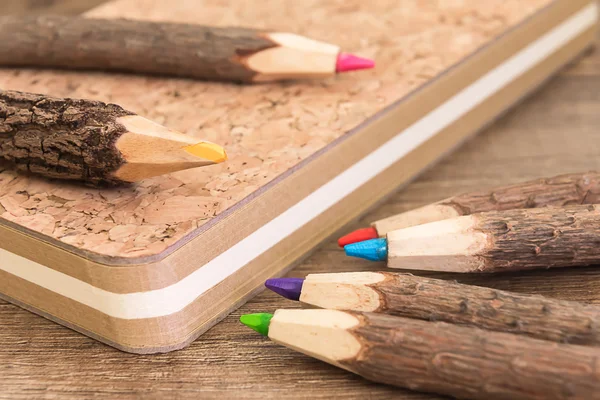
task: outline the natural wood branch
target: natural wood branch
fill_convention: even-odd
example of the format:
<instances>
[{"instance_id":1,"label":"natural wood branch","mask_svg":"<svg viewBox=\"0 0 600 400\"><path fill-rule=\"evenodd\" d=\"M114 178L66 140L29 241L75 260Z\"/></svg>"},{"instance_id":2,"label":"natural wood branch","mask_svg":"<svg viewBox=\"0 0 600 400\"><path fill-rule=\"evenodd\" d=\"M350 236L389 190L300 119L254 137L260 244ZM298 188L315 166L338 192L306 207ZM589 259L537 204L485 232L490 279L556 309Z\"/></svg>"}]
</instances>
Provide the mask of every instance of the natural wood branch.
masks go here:
<instances>
[{"instance_id":1,"label":"natural wood branch","mask_svg":"<svg viewBox=\"0 0 600 400\"><path fill-rule=\"evenodd\" d=\"M581 205L561 208L522 209L490 212L458 217L394 231L388 233L388 266L396 268L461 272L490 272L559 267L584 266L600 263L600 248L598 244L598 232L600 232L600 212L597 205Z\"/></svg>"},{"instance_id":2,"label":"natural wood branch","mask_svg":"<svg viewBox=\"0 0 600 400\"><path fill-rule=\"evenodd\" d=\"M583 345L600 345L600 307L536 296L519 294L442 280L397 273L380 272L309 274L303 284L300 301L318 307L342 310L374 312L418 319L468 325L486 329L525 335L539 339Z\"/></svg>"},{"instance_id":3,"label":"natural wood branch","mask_svg":"<svg viewBox=\"0 0 600 400\"><path fill-rule=\"evenodd\" d=\"M563 206L600 203L600 174L593 172L563 175L549 178L544 178L485 191L468 193L453 197L440 202L439 204L451 206L463 215L489 211L499 211L512 209L533 208L539 208L550 205L555 206Z\"/></svg>"},{"instance_id":4,"label":"natural wood branch","mask_svg":"<svg viewBox=\"0 0 600 400\"><path fill-rule=\"evenodd\" d=\"M489 235L492 244L480 253L484 269L491 271L502 271L541 268L582 266L600 263L599 235L600 231L600 210L597 205L564 207L537 210L514 210L503 212L491 212L478 216L478 229Z\"/></svg>"},{"instance_id":5,"label":"natural wood branch","mask_svg":"<svg viewBox=\"0 0 600 400\"><path fill-rule=\"evenodd\" d=\"M579 346L534 339L528 337L484 330L439 322L432 322L373 313L362 313L331 310L277 310L270 322L268 335L275 342L349 370L373 381L421 391L430 392L468 399L600 399L600 373L597 365L600 354L600 348Z\"/></svg>"},{"instance_id":6,"label":"natural wood branch","mask_svg":"<svg viewBox=\"0 0 600 400\"><path fill-rule=\"evenodd\" d=\"M223 161L224 154L217 154L223 150L213 144L203 143L194 145L198 141L174 132L125 110L117 105L89 100L58 98L35 94L11 91L0 91L0 157L15 165L18 170L48 177L83 181L94 184L120 184L183 169L212 164ZM217 153L209 154L214 148Z\"/></svg>"},{"instance_id":7,"label":"natural wood branch","mask_svg":"<svg viewBox=\"0 0 600 400\"><path fill-rule=\"evenodd\" d=\"M124 160L114 147L116 141L126 130L124 126L115 121L120 117L134 114L116 105L87 100L61 99L26 93L3 91L0 95L0 156L14 163L19 170L56 178L82 180L97 183L105 181L108 173L115 171L124 164Z\"/></svg>"},{"instance_id":8,"label":"natural wood branch","mask_svg":"<svg viewBox=\"0 0 600 400\"><path fill-rule=\"evenodd\" d=\"M264 81L327 76L335 73L339 47L291 34L266 32L251 29L230 27L213 27L190 24L113 19L101 19L55 16L0 17L0 65L110 70L241 82Z\"/></svg>"},{"instance_id":9,"label":"natural wood branch","mask_svg":"<svg viewBox=\"0 0 600 400\"><path fill-rule=\"evenodd\" d=\"M549 178L543 178L517 184L481 191L462 194L413 210L372 223L380 236L384 236L390 231L462 215L468 215L480 212L495 211L524 208L539 208L547 206L561 206L600 203L600 174L593 172L563 175Z\"/></svg>"},{"instance_id":10,"label":"natural wood branch","mask_svg":"<svg viewBox=\"0 0 600 400\"><path fill-rule=\"evenodd\" d=\"M185 24L148 22L144 21L99 19L56 16L35 16L13 17L7 16L0 19L0 65L73 68L80 69L101 69L192 77L207 79L219 79L249 81L255 73L239 62L239 58L276 45L261 37L256 30L240 28L216 28Z\"/></svg>"},{"instance_id":11,"label":"natural wood branch","mask_svg":"<svg viewBox=\"0 0 600 400\"><path fill-rule=\"evenodd\" d=\"M468 399L600 399L600 376L597 365L600 349L580 346L560 344L513 335L457 326L440 322L435 323L378 314L355 315L360 321L359 326L350 330L361 345L361 352L351 359L343 360L341 364L370 380L409 388L414 390L432 392Z\"/></svg>"}]
</instances>

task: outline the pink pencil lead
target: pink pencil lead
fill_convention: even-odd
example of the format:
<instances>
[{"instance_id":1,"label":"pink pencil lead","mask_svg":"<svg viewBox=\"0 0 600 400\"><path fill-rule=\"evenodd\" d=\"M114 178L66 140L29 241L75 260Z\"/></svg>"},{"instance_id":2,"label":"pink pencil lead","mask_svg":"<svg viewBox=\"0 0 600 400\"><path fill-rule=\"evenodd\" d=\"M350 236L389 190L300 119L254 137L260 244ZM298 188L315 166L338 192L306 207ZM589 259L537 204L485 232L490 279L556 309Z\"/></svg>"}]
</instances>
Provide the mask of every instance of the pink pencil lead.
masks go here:
<instances>
[{"instance_id":1,"label":"pink pencil lead","mask_svg":"<svg viewBox=\"0 0 600 400\"><path fill-rule=\"evenodd\" d=\"M339 54L336 65L336 73L344 72L356 70L369 69L374 68L375 64L374 60L359 57L349 53L343 53L343 52Z\"/></svg>"}]
</instances>

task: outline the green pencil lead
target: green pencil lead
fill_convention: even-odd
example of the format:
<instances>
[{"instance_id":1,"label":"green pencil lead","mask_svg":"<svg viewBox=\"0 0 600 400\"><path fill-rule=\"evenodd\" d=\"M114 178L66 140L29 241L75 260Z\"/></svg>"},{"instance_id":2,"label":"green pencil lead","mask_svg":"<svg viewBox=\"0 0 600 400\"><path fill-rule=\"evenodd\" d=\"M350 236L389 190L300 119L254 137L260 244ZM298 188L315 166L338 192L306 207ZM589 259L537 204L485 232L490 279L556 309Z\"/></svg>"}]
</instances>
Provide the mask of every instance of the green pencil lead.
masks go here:
<instances>
[{"instance_id":1,"label":"green pencil lead","mask_svg":"<svg viewBox=\"0 0 600 400\"><path fill-rule=\"evenodd\" d=\"M269 326L270 322L274 314L266 313L256 313L254 314L245 314L240 317L240 322L261 334L268 337Z\"/></svg>"}]
</instances>

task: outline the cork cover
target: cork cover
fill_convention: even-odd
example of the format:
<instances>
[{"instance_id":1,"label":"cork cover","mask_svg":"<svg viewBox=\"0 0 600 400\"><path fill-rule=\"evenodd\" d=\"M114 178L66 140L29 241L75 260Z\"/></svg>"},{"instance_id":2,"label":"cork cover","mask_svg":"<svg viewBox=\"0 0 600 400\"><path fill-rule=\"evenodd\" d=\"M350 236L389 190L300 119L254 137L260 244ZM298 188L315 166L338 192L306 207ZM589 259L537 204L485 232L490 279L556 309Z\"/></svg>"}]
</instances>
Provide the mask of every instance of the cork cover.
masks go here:
<instances>
[{"instance_id":1,"label":"cork cover","mask_svg":"<svg viewBox=\"0 0 600 400\"><path fill-rule=\"evenodd\" d=\"M180 243L182 239L313 154L490 41L504 31L551 2L547 0L510 0L422 2L417 0L364 2L356 0L323 1L315 0L244 0L231 3L215 0L189 1L120 0L102 6L87 14L96 17L119 17L174 21L227 26L243 26L292 32L339 45L343 50L376 59L376 70L341 75L324 80L245 86L124 74L12 69L0 70L0 87L59 96L85 98L114 103L175 130L225 146L231 159L224 164L180 172L147 180L128 188L100 189L24 176L0 164L0 223L7 221L80 249L106 256L130 258L156 255Z\"/></svg>"}]
</instances>

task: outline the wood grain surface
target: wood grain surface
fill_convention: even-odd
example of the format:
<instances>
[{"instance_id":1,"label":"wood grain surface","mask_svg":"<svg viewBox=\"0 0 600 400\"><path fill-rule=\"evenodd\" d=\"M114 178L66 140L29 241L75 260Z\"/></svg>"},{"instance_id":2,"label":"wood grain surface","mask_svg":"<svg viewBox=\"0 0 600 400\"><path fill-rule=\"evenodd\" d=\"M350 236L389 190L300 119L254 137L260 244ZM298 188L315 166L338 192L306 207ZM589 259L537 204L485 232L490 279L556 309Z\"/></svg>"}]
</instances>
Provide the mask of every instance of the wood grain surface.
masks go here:
<instances>
[{"instance_id":1,"label":"wood grain surface","mask_svg":"<svg viewBox=\"0 0 600 400\"><path fill-rule=\"evenodd\" d=\"M185 350L162 355L140 356L123 353L0 300L0 399L78 399L95 398L144 399L163 398L191 399L206 398L280 398L307 397L311 398L436 399L441 397L407 391L370 383L345 371L278 346L238 323L240 313L271 311L275 309L298 307L295 303L280 298L275 294L264 292L224 320ZM464 192L546 176L600 168L600 145L597 138L600 122L600 51L584 57L576 66L568 68L537 93L356 224L347 227L343 234L378 219L443 199ZM556 298L600 304L600 266L569 269L493 275L460 275L426 274L521 293L535 293ZM363 260L346 258L333 239L296 268L291 275L299 277L315 272L330 272L334 265L338 271L382 270L384 265ZM0 14L28 5L48 11L51 2L60 13L67 3L96 5L99 1L34 1L3 0Z\"/></svg>"}]
</instances>

